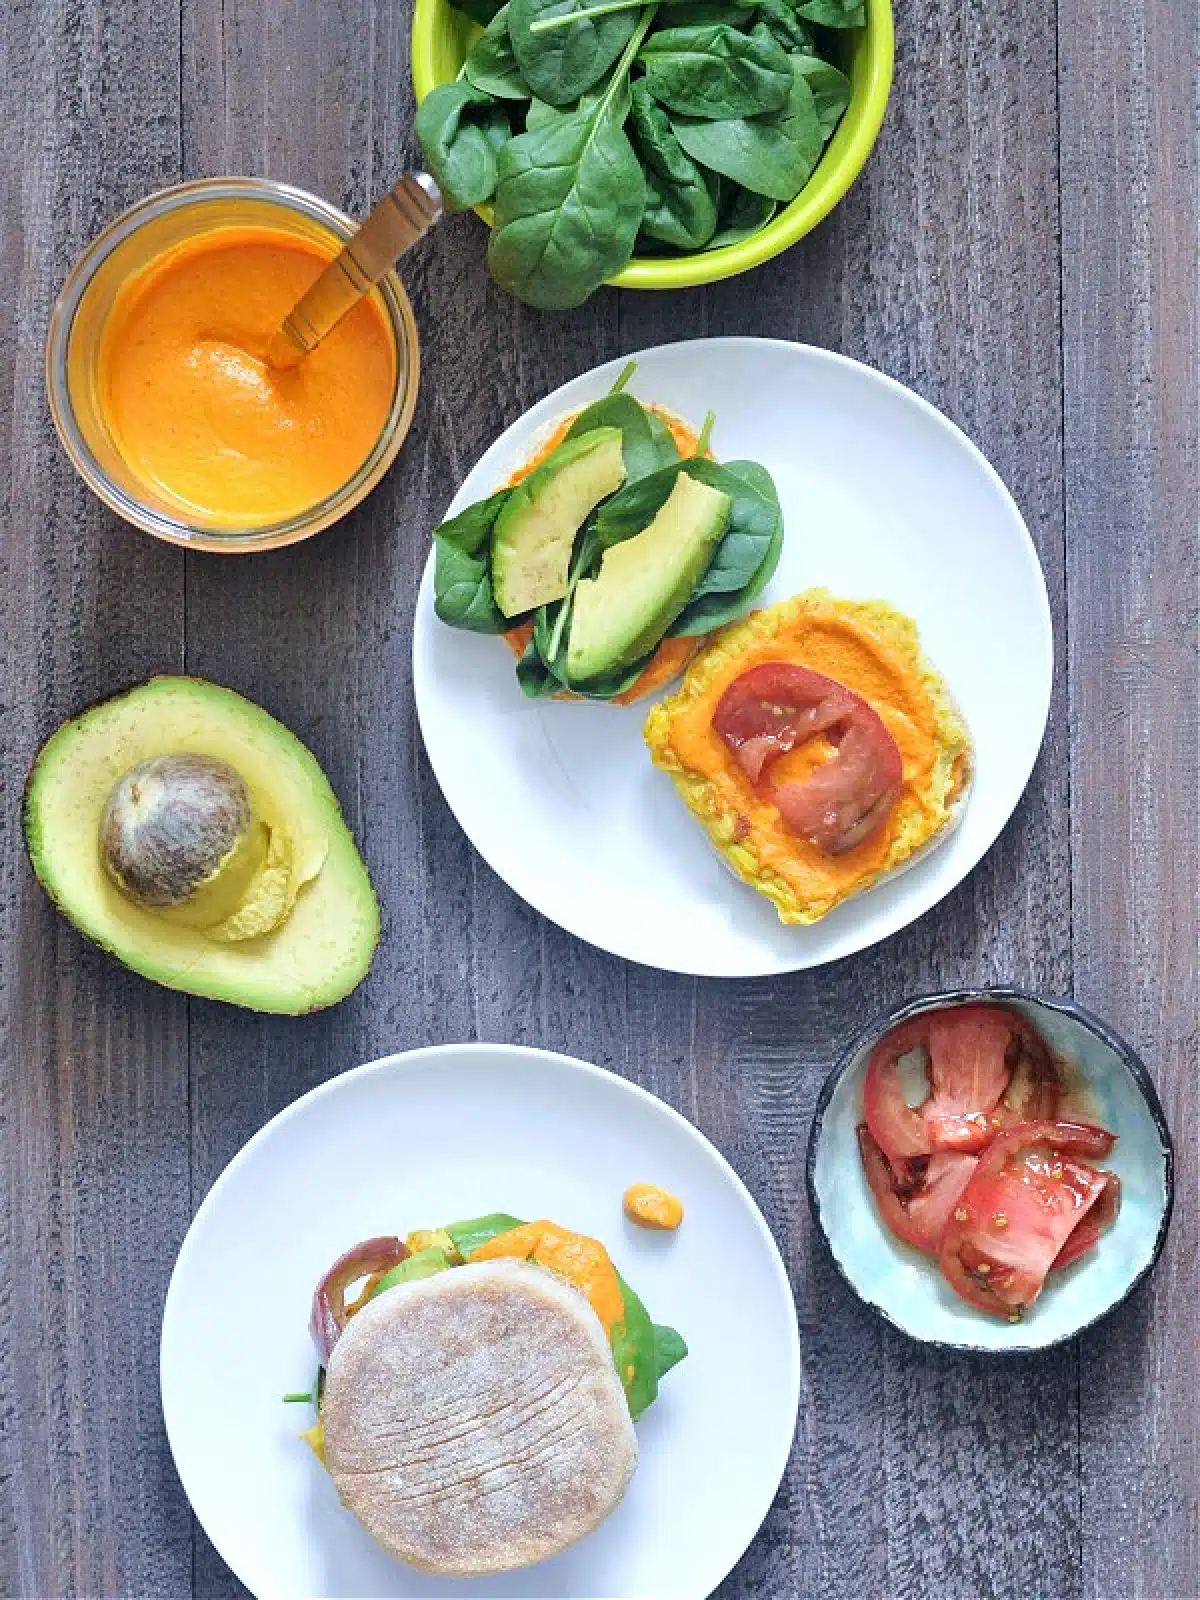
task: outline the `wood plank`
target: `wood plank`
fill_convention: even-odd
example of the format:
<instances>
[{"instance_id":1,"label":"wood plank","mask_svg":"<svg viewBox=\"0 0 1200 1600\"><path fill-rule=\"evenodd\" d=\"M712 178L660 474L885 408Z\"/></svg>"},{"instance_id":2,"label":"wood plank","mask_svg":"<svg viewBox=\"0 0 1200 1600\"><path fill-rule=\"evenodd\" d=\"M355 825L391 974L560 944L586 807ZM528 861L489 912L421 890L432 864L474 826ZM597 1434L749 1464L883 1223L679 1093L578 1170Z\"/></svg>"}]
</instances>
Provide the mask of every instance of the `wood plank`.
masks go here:
<instances>
[{"instance_id":1,"label":"wood plank","mask_svg":"<svg viewBox=\"0 0 1200 1600\"><path fill-rule=\"evenodd\" d=\"M1194 1402L1200 1379L1196 1310L1200 1289L1196 1126L1200 1110L1196 1068L1198 991L1197 707L1200 703L1197 626L1200 420L1196 375L1198 341L1196 71L1200 50L1197 8L1148 0L1094 5L1061 0L1059 29L1062 120L1064 351L1066 414L1076 992L1143 1050L1175 1133L1179 1163L1177 1209L1164 1261L1147 1287L1082 1346L1081 1431L1084 1584L1088 1593L1187 1597L1200 1593L1200 1431Z\"/></svg>"},{"instance_id":2,"label":"wood plank","mask_svg":"<svg viewBox=\"0 0 1200 1600\"><path fill-rule=\"evenodd\" d=\"M700 986L695 1027L698 1119L738 1165L785 1249L800 1309L806 1368L800 1430L782 1501L723 1595L1079 1594L1075 1351L1010 1367L925 1351L879 1325L849 1297L812 1235L799 1172L812 1108L822 1078L859 1022L905 995L964 982L1011 980L1061 993L1070 976L1065 694L1061 672L1044 753L1015 819L982 865L943 906L879 949L824 971L752 986ZM1062 652L1063 572L1054 26L1045 8L1027 2L1005 11L943 3L898 11L897 90L880 145L858 186L816 235L764 270L711 291L710 331L799 338L861 358L912 385L964 427L996 465L1020 503L1043 558Z\"/></svg>"},{"instance_id":3,"label":"wood plank","mask_svg":"<svg viewBox=\"0 0 1200 1600\"><path fill-rule=\"evenodd\" d=\"M63 717L153 671L177 670L182 663L182 559L121 525L81 485L57 445L45 407L40 356L50 305L71 262L94 232L134 198L178 176L178 17L143 0L120 8L47 0L6 7L0 17L0 52L8 95L1 129L5 227L0 233L6 293L0 312L0 379L6 399L0 445L4 530L0 567L0 787L8 824L0 837L0 909L4 954L0 970L0 1283L0 1591L14 1595L184 1594L190 1585L190 1520L166 1452L158 1398L157 1348L162 1296L188 1216L186 1005L101 956L58 919L24 863L17 824L21 785L37 745Z\"/></svg>"}]
</instances>

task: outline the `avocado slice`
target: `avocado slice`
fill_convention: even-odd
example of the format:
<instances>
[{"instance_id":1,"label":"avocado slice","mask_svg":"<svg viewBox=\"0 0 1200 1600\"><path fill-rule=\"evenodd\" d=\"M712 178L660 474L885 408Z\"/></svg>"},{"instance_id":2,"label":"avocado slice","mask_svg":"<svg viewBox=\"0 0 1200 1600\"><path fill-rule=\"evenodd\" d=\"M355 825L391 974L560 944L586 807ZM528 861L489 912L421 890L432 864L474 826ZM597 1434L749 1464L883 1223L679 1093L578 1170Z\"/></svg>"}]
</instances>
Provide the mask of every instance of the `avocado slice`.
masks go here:
<instances>
[{"instance_id":1,"label":"avocado slice","mask_svg":"<svg viewBox=\"0 0 1200 1600\"><path fill-rule=\"evenodd\" d=\"M444 1249L433 1246L415 1253L387 1272L372 1291L372 1299L386 1291L405 1283L415 1282L451 1268L452 1262Z\"/></svg>"},{"instance_id":2,"label":"avocado slice","mask_svg":"<svg viewBox=\"0 0 1200 1600\"><path fill-rule=\"evenodd\" d=\"M232 691L195 678L161 676L89 709L61 726L40 750L27 783L23 828L30 861L44 889L79 931L134 970L167 987L265 1012L299 1014L333 1004L354 989L370 966L379 933L379 909L369 877L325 775L307 747L264 710ZM178 920L173 908L159 909L130 900L106 872L99 841L100 821L115 785L141 763L179 752L214 758L238 773L249 791L255 814L277 846L250 883L236 916L239 928L201 929ZM280 870L287 873L287 913L275 923Z\"/></svg>"},{"instance_id":3,"label":"avocado slice","mask_svg":"<svg viewBox=\"0 0 1200 1600\"><path fill-rule=\"evenodd\" d=\"M645 530L607 549L596 578L580 580L576 588L567 649L567 676L572 681L585 681L611 669L631 664L655 647L687 603L726 529L732 506L731 497L681 470L667 499Z\"/></svg>"},{"instance_id":4,"label":"avocado slice","mask_svg":"<svg viewBox=\"0 0 1200 1600\"><path fill-rule=\"evenodd\" d=\"M621 487L626 477L620 429L601 427L567 440L513 490L495 523L491 553L493 594L500 613L510 618L563 598L567 592L571 555L578 531L598 503Z\"/></svg>"}]
</instances>

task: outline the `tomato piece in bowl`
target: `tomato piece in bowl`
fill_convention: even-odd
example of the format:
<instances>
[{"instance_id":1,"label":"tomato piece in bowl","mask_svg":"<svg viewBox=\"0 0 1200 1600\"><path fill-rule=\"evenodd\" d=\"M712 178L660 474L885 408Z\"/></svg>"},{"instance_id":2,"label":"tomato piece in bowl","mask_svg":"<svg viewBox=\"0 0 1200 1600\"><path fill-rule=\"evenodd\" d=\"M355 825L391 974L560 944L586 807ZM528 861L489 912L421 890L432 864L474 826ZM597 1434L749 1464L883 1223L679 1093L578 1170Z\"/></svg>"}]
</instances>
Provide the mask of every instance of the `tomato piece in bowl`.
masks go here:
<instances>
[{"instance_id":1,"label":"tomato piece in bowl","mask_svg":"<svg viewBox=\"0 0 1200 1600\"><path fill-rule=\"evenodd\" d=\"M948 1283L961 1298L992 1315L1018 1321L1039 1295L1047 1275L1074 1232L1108 1187L1110 1175L1088 1165L1078 1157L1102 1158L1111 1151L1116 1138L1106 1130L1086 1124L1044 1121L1026 1124L996 1138L983 1155L949 1216L942 1240L940 1264Z\"/></svg>"},{"instance_id":2,"label":"tomato piece in bowl","mask_svg":"<svg viewBox=\"0 0 1200 1600\"><path fill-rule=\"evenodd\" d=\"M897 1236L929 1256L938 1257L946 1224L977 1165L977 1157L959 1152L941 1152L928 1157L917 1157L893 1167L866 1126L858 1128L859 1144L867 1180L882 1217L889 1229Z\"/></svg>"},{"instance_id":3,"label":"tomato piece in bowl","mask_svg":"<svg viewBox=\"0 0 1200 1600\"><path fill-rule=\"evenodd\" d=\"M864 1088L864 1109L867 1123L877 1144L893 1163L944 1149L979 1153L1003 1129L1026 1121L1052 1119L1058 1110L1060 1086L1053 1060L1040 1037L1017 1012L998 1006L969 1005L923 1013L887 1033L871 1053ZM910 1105L904 1095L901 1062L918 1050L924 1054L930 1093L917 1107Z\"/></svg>"}]
</instances>

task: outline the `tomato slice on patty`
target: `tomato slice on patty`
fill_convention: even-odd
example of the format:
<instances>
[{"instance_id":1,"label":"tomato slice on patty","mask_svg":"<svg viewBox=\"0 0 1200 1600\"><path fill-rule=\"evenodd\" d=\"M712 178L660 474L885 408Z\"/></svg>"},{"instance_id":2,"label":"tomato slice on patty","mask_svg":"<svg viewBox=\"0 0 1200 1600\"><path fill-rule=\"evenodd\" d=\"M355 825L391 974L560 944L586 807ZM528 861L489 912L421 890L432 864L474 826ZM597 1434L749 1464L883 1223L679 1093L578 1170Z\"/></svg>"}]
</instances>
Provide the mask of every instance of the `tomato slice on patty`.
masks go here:
<instances>
[{"instance_id":1,"label":"tomato slice on patty","mask_svg":"<svg viewBox=\"0 0 1200 1600\"><path fill-rule=\"evenodd\" d=\"M827 855L839 855L866 841L883 826L903 787L903 764L898 744L880 717L867 701L839 682L809 668L786 662L768 662L744 671L726 688L713 715L712 724L760 795L777 808L785 827ZM834 746L834 754L799 781L774 782L770 771L779 758L819 735Z\"/></svg>"},{"instance_id":2,"label":"tomato slice on patty","mask_svg":"<svg viewBox=\"0 0 1200 1600\"><path fill-rule=\"evenodd\" d=\"M1116 1139L1104 1129L1085 1124L1037 1120L997 1136L980 1160L946 1221L940 1253L940 1268L955 1292L980 1310L1016 1321L1037 1298L1048 1274L1079 1224L1097 1204L1113 1176L1085 1164L1078 1157L1102 1158L1110 1152Z\"/></svg>"}]
</instances>

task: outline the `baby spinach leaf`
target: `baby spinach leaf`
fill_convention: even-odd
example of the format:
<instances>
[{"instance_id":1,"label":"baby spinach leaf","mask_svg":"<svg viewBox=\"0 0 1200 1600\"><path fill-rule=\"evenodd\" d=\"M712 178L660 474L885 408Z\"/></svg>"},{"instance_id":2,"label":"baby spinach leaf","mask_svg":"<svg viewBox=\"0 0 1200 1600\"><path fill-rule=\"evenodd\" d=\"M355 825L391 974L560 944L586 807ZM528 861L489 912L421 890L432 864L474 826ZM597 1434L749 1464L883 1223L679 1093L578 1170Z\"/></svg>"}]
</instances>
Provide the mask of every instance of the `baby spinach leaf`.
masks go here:
<instances>
[{"instance_id":1,"label":"baby spinach leaf","mask_svg":"<svg viewBox=\"0 0 1200 1600\"><path fill-rule=\"evenodd\" d=\"M624 487L597 509L592 524L599 549L605 550L631 537L645 529L669 497L682 463L676 461Z\"/></svg>"},{"instance_id":2,"label":"baby spinach leaf","mask_svg":"<svg viewBox=\"0 0 1200 1600\"><path fill-rule=\"evenodd\" d=\"M675 136L666 113L655 100L644 79L631 84L631 117L636 146L645 170L647 195L640 231L648 237L686 251L701 249L715 230L718 221L713 184L683 150Z\"/></svg>"},{"instance_id":3,"label":"baby spinach leaf","mask_svg":"<svg viewBox=\"0 0 1200 1600\"><path fill-rule=\"evenodd\" d=\"M560 108L554 107L534 95L526 111L525 132L534 132L549 125L566 113Z\"/></svg>"},{"instance_id":4,"label":"baby spinach leaf","mask_svg":"<svg viewBox=\"0 0 1200 1600\"><path fill-rule=\"evenodd\" d=\"M825 143L812 92L804 75L791 58L792 85L784 110L754 117L714 121L682 116L672 117L672 124L681 145L693 159L752 191L786 203L796 198L810 177Z\"/></svg>"},{"instance_id":5,"label":"baby spinach leaf","mask_svg":"<svg viewBox=\"0 0 1200 1600\"><path fill-rule=\"evenodd\" d=\"M591 292L629 260L645 203L645 183L640 164L622 126L629 112L628 70L655 12L652 5L639 22L601 97L511 140L500 153L495 222L488 249L489 266L498 282L528 304L549 310L580 305Z\"/></svg>"},{"instance_id":6,"label":"baby spinach leaf","mask_svg":"<svg viewBox=\"0 0 1200 1600\"><path fill-rule=\"evenodd\" d=\"M798 0L796 8L800 16L810 21L833 28L841 29L865 26L865 0Z\"/></svg>"},{"instance_id":7,"label":"baby spinach leaf","mask_svg":"<svg viewBox=\"0 0 1200 1600\"><path fill-rule=\"evenodd\" d=\"M641 226L641 235L657 244L667 244L684 253L704 249L716 226L716 207L711 190L697 169L696 181L687 185L677 185L650 171L646 172L647 199Z\"/></svg>"},{"instance_id":8,"label":"baby spinach leaf","mask_svg":"<svg viewBox=\"0 0 1200 1600\"><path fill-rule=\"evenodd\" d=\"M635 1422L655 1400L658 1390L658 1372L657 1349L654 1327L642 1302L621 1275L616 1274L624 1302L624 1318L611 1329L611 1337L613 1360L625 1391L631 1417Z\"/></svg>"},{"instance_id":9,"label":"baby spinach leaf","mask_svg":"<svg viewBox=\"0 0 1200 1600\"><path fill-rule=\"evenodd\" d=\"M636 10L593 18L583 17L569 25L543 33L531 32L533 22L552 16L566 15L586 9L584 0L508 0L508 29L516 60L532 94L557 107L571 103L603 78L622 52L638 24L639 16Z\"/></svg>"},{"instance_id":10,"label":"baby spinach leaf","mask_svg":"<svg viewBox=\"0 0 1200 1600\"><path fill-rule=\"evenodd\" d=\"M743 31L749 29L753 21L753 14L748 5L735 0L664 0L668 7L666 14L672 27L701 26L725 24Z\"/></svg>"},{"instance_id":11,"label":"baby spinach leaf","mask_svg":"<svg viewBox=\"0 0 1200 1600\"><path fill-rule=\"evenodd\" d=\"M684 469L731 496L733 502L728 527L707 570L686 607L669 630L673 636L692 636L710 631L743 615L775 573L782 546L784 523L772 476L759 464L745 460L719 464L701 459L687 462Z\"/></svg>"},{"instance_id":12,"label":"baby spinach leaf","mask_svg":"<svg viewBox=\"0 0 1200 1600\"><path fill-rule=\"evenodd\" d=\"M803 74L813 94L815 107L825 138L830 138L851 100L852 88L849 78L833 65L814 55L797 54L792 58L794 69Z\"/></svg>"},{"instance_id":13,"label":"baby spinach leaf","mask_svg":"<svg viewBox=\"0 0 1200 1600\"><path fill-rule=\"evenodd\" d=\"M416 131L428 168L436 180L448 210L464 210L487 201L495 190L497 179L497 149L509 140L510 128L504 111L492 98L462 79L435 87L417 109Z\"/></svg>"},{"instance_id":14,"label":"baby spinach leaf","mask_svg":"<svg viewBox=\"0 0 1200 1600\"><path fill-rule=\"evenodd\" d=\"M677 1330L667 1325L653 1324L653 1330L658 1377L660 1381L666 1374L688 1356L688 1348L686 1342Z\"/></svg>"},{"instance_id":15,"label":"baby spinach leaf","mask_svg":"<svg viewBox=\"0 0 1200 1600\"><path fill-rule=\"evenodd\" d=\"M532 637L516 666L516 677L522 693L529 699L547 698L563 692L565 686L546 666Z\"/></svg>"},{"instance_id":16,"label":"baby spinach leaf","mask_svg":"<svg viewBox=\"0 0 1200 1600\"><path fill-rule=\"evenodd\" d=\"M810 25L799 17L788 0L750 0L754 5L753 14L761 25L765 26L787 51L816 55L816 42L815 35Z\"/></svg>"},{"instance_id":17,"label":"baby spinach leaf","mask_svg":"<svg viewBox=\"0 0 1200 1600\"><path fill-rule=\"evenodd\" d=\"M656 447L658 467L668 466L679 460L680 456L679 450L669 426L663 418L652 410L647 415L652 437Z\"/></svg>"},{"instance_id":18,"label":"baby spinach leaf","mask_svg":"<svg viewBox=\"0 0 1200 1600\"><path fill-rule=\"evenodd\" d=\"M511 626L495 605L491 586L490 543L493 527L511 491L505 489L471 506L454 518L444 522L435 532L435 612L440 619L450 625L485 634L501 633Z\"/></svg>"},{"instance_id":19,"label":"baby spinach leaf","mask_svg":"<svg viewBox=\"0 0 1200 1600\"><path fill-rule=\"evenodd\" d=\"M607 395L585 408L571 425L565 437L569 439L602 426L618 427L622 435L622 450L627 482L633 481L656 470L659 464L658 449L651 431L648 413L634 397L623 391Z\"/></svg>"},{"instance_id":20,"label":"baby spinach leaf","mask_svg":"<svg viewBox=\"0 0 1200 1600\"><path fill-rule=\"evenodd\" d=\"M645 69L645 85L655 98L675 112L708 119L736 118L782 110L793 85L787 53L761 25L748 35L724 23L703 26L665 28L652 34L643 45L638 58Z\"/></svg>"},{"instance_id":21,"label":"baby spinach leaf","mask_svg":"<svg viewBox=\"0 0 1200 1600\"><path fill-rule=\"evenodd\" d=\"M504 0L452 0L455 8L486 29L503 5Z\"/></svg>"},{"instance_id":22,"label":"baby spinach leaf","mask_svg":"<svg viewBox=\"0 0 1200 1600\"><path fill-rule=\"evenodd\" d=\"M517 64L508 31L508 8L506 4L494 17L481 37L477 39L467 55L464 65L465 78L475 89L500 99L529 100L530 93Z\"/></svg>"},{"instance_id":23,"label":"baby spinach leaf","mask_svg":"<svg viewBox=\"0 0 1200 1600\"><path fill-rule=\"evenodd\" d=\"M735 185L725 185L721 197L717 230L707 245L708 250L738 243L760 231L774 215L777 209L777 201Z\"/></svg>"},{"instance_id":24,"label":"baby spinach leaf","mask_svg":"<svg viewBox=\"0 0 1200 1600\"><path fill-rule=\"evenodd\" d=\"M466 1260L477 1249L498 1235L508 1232L522 1225L521 1220L508 1214L497 1213L448 1224L444 1230L461 1256Z\"/></svg>"}]
</instances>

